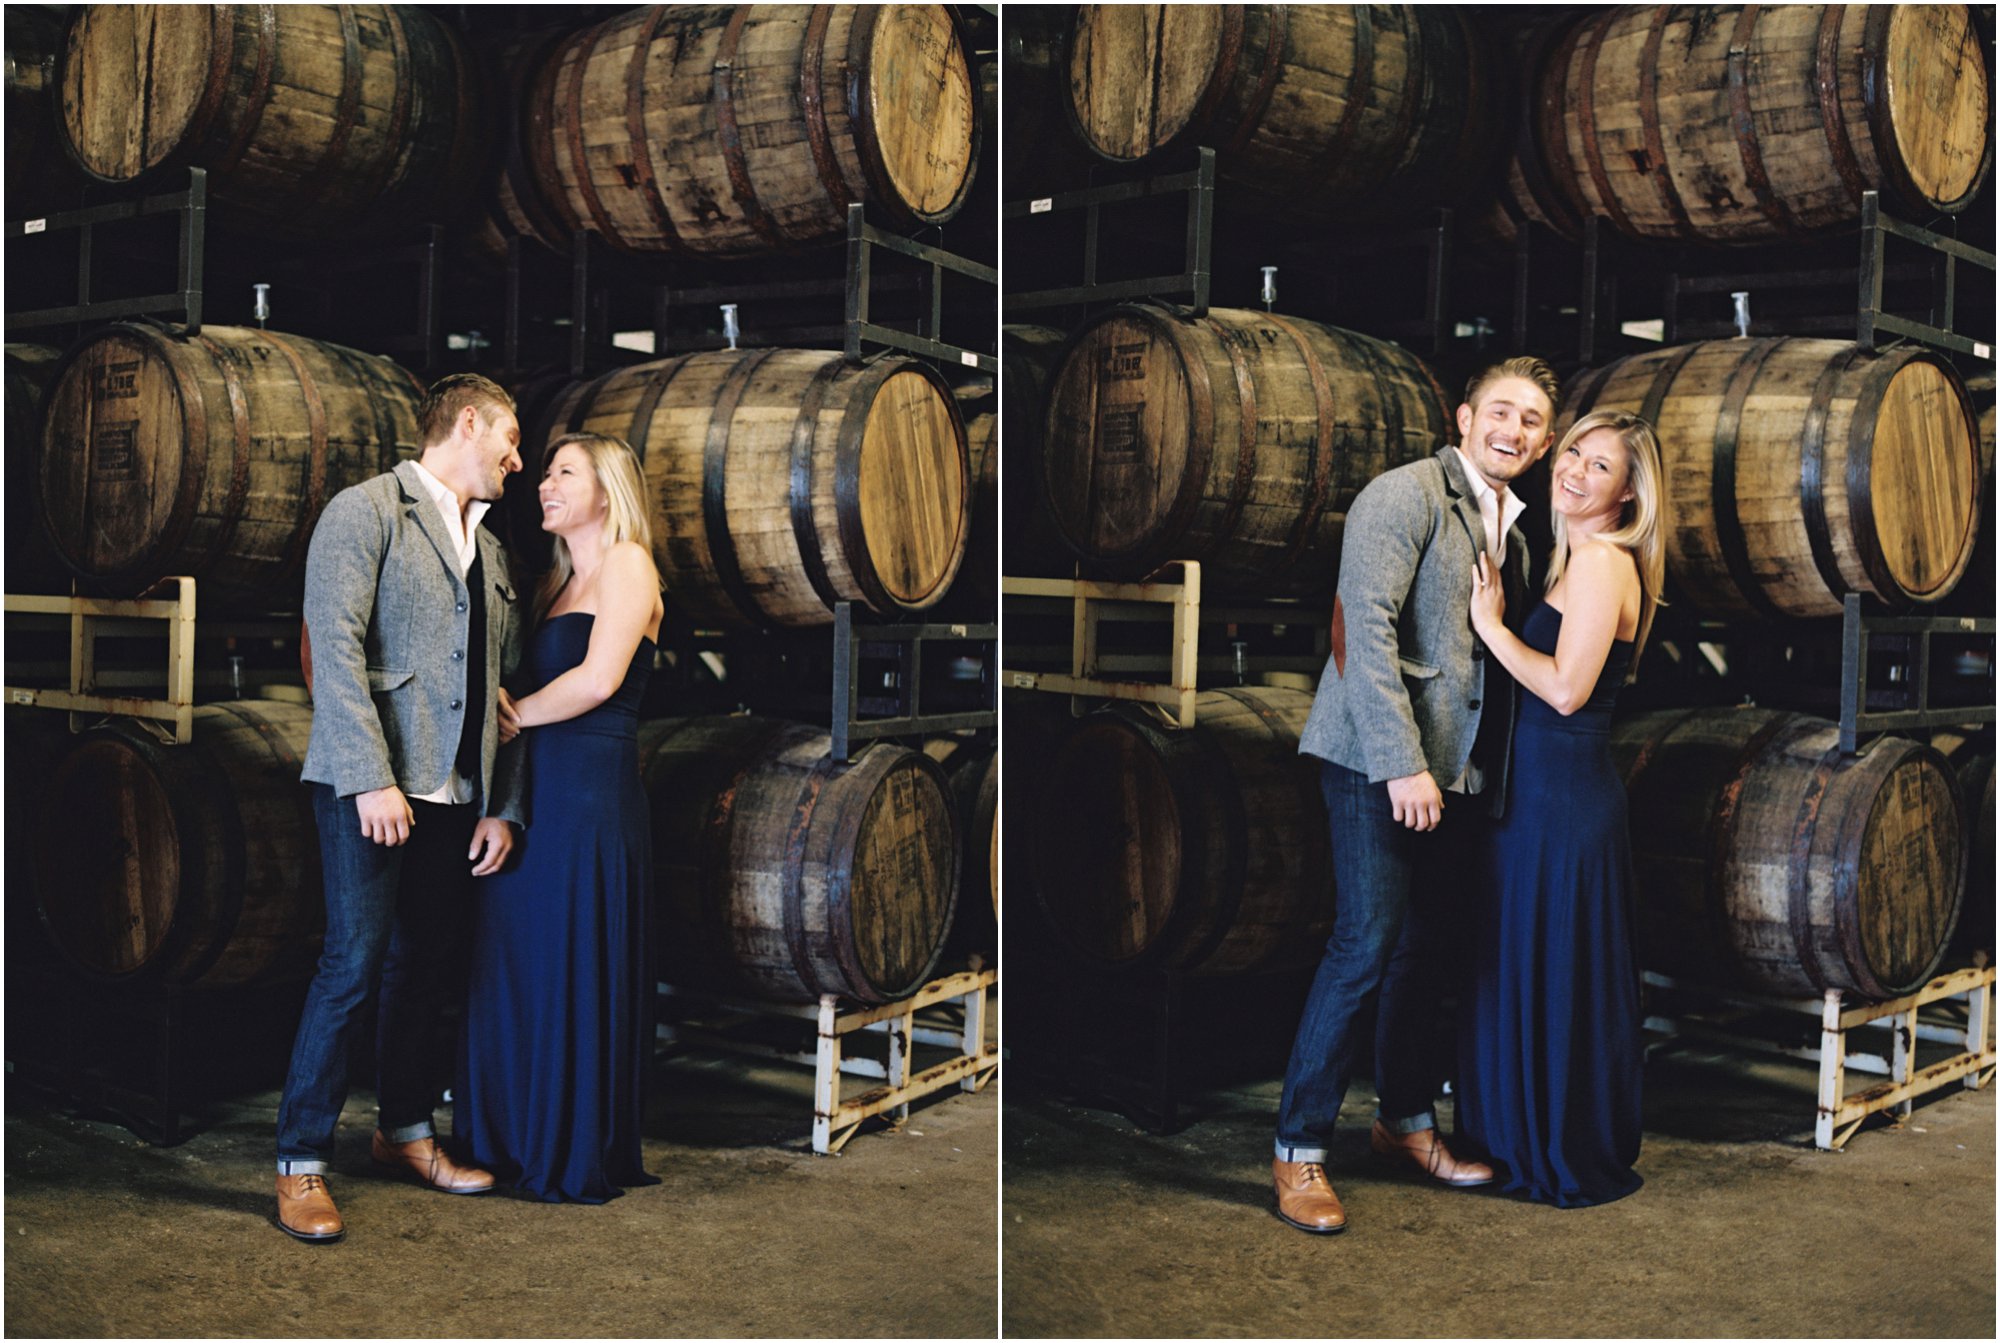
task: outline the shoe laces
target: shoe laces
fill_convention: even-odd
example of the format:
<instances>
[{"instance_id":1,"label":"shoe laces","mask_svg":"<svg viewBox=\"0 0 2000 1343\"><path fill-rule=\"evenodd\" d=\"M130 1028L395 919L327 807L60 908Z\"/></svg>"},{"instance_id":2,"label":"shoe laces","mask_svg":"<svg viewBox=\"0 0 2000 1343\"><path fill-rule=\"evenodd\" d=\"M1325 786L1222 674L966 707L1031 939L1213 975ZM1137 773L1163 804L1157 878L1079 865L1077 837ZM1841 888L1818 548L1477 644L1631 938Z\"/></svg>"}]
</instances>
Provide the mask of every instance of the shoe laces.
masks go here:
<instances>
[{"instance_id":1,"label":"shoe laces","mask_svg":"<svg viewBox=\"0 0 2000 1343\"><path fill-rule=\"evenodd\" d=\"M1331 1190L1331 1184L1322 1163L1312 1162L1303 1164L1301 1172L1301 1182L1303 1186L1310 1187L1316 1184Z\"/></svg>"},{"instance_id":2,"label":"shoe laces","mask_svg":"<svg viewBox=\"0 0 2000 1343\"><path fill-rule=\"evenodd\" d=\"M309 1173L299 1176L298 1194L302 1196L315 1191L324 1191L328 1188L325 1178L317 1173Z\"/></svg>"}]
</instances>

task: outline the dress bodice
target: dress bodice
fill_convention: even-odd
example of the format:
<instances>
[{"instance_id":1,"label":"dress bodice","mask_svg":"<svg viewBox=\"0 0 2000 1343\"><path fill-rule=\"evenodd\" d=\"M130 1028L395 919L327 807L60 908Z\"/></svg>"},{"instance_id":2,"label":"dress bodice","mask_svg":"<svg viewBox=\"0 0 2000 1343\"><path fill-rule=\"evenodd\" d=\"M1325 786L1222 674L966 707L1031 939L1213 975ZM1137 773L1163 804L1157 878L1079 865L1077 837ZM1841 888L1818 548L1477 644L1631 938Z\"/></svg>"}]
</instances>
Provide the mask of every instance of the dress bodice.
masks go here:
<instances>
[{"instance_id":1,"label":"dress bodice","mask_svg":"<svg viewBox=\"0 0 2000 1343\"><path fill-rule=\"evenodd\" d=\"M1522 722L1532 721L1557 725L1568 731L1608 734L1613 709L1632 662L1635 646L1632 640L1615 640L1588 700L1574 714L1564 717L1532 692L1522 695ZM1522 626L1520 637L1527 646L1543 654L1554 655L1564 614L1542 599L1530 612Z\"/></svg>"},{"instance_id":2,"label":"dress bodice","mask_svg":"<svg viewBox=\"0 0 2000 1343\"><path fill-rule=\"evenodd\" d=\"M561 674L583 663L596 616L589 612L571 612L544 620L534 633L522 667L524 695L538 691ZM598 707L582 715L534 731L562 730L591 733L614 732L625 736L634 732L639 709L652 670L654 642L643 637L619 689Z\"/></svg>"}]
</instances>

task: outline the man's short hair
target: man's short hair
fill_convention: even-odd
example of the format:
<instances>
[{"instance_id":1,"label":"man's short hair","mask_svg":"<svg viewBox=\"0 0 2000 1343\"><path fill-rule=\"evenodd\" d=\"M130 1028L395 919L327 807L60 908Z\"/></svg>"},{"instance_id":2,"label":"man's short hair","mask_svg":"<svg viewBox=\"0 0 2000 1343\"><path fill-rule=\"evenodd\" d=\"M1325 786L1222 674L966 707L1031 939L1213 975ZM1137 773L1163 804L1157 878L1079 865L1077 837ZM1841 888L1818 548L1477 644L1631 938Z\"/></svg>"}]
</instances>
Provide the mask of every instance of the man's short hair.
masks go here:
<instances>
[{"instance_id":1,"label":"man's short hair","mask_svg":"<svg viewBox=\"0 0 2000 1343\"><path fill-rule=\"evenodd\" d=\"M1540 387L1549 398L1552 417L1561 407L1561 384L1553 369L1541 359L1533 356L1518 356L1490 366L1475 374L1467 385L1463 404L1477 408L1480 395L1489 384L1504 378L1522 378Z\"/></svg>"},{"instance_id":2,"label":"man's short hair","mask_svg":"<svg viewBox=\"0 0 2000 1343\"><path fill-rule=\"evenodd\" d=\"M496 408L516 413L515 401L506 390L490 379L476 373L456 373L441 378L432 383L416 410L421 445L426 447L442 442L449 436L454 423L465 407L475 408L483 420L491 422Z\"/></svg>"}]
</instances>

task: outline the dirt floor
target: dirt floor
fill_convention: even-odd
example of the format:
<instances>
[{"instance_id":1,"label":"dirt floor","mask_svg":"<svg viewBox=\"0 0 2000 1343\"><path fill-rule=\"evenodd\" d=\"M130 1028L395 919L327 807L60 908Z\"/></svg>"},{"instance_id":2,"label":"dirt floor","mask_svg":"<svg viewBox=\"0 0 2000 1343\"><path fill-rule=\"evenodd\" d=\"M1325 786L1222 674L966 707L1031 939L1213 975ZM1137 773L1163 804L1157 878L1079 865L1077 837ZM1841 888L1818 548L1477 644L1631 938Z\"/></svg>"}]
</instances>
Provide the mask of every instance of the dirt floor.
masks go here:
<instances>
[{"instance_id":1,"label":"dirt floor","mask_svg":"<svg viewBox=\"0 0 2000 1343\"><path fill-rule=\"evenodd\" d=\"M691 1053L667 1063L647 1122L646 1167L663 1181L601 1206L550 1206L504 1193L455 1198L372 1175L366 1149L374 1120L372 1095L355 1095L343 1116L333 1189L350 1230L342 1242L313 1246L290 1240L272 1224L272 1146L278 1095L271 1090L227 1101L196 1136L173 1148L150 1147L118 1125L73 1116L38 1091L8 1079L5 1150L5 1326L8 1336L993 1337L997 1318L997 1085L919 1103L899 1132L863 1129L836 1158L812 1155L810 1071Z\"/></svg>"},{"instance_id":2,"label":"dirt floor","mask_svg":"<svg viewBox=\"0 0 2000 1343\"><path fill-rule=\"evenodd\" d=\"M1898 1127L1874 1119L1838 1154L1813 1150L1814 1067L1710 1052L1676 1052L1648 1065L1644 1189L1615 1205L1566 1212L1487 1192L1450 1190L1392 1173L1366 1151L1373 1093L1351 1088L1330 1173L1351 1219L1344 1234L1311 1238L1271 1215L1270 1142L1279 1089L1275 1080L1200 1094L1198 1121L1173 1136L1151 1136L1117 1114L1072 1103L1016 1070L1005 1117L1004 1330L1008 1337L1620 1337L1995 1337L1995 1090L1947 1090Z\"/></svg>"}]
</instances>

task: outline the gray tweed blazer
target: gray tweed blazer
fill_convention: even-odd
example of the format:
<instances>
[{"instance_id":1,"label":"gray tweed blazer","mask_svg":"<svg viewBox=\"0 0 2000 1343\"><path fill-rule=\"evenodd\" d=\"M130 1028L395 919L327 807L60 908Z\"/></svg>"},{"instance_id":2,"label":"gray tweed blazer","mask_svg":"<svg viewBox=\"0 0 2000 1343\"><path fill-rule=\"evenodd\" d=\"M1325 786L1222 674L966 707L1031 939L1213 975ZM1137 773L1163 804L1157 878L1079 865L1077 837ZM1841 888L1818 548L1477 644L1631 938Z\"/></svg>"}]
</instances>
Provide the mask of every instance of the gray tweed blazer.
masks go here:
<instances>
[{"instance_id":1,"label":"gray tweed blazer","mask_svg":"<svg viewBox=\"0 0 2000 1343\"><path fill-rule=\"evenodd\" d=\"M1470 625L1469 606L1475 557L1484 547L1482 522L1457 451L1444 446L1430 459L1391 470L1369 483L1357 496L1345 520L1331 647L1299 749L1383 782L1428 770L1444 788L1463 772L1484 714L1504 713L1507 725L1496 765L1483 790L1489 810L1499 813L1505 798L1505 762L1511 743L1513 696L1511 677L1495 677L1508 688L1503 696L1486 696L1485 649ZM1527 586L1527 545L1517 527L1506 538L1511 622Z\"/></svg>"},{"instance_id":2,"label":"gray tweed blazer","mask_svg":"<svg viewBox=\"0 0 2000 1343\"><path fill-rule=\"evenodd\" d=\"M523 622L502 546L484 526L475 533L484 581L485 629L471 631L468 593L437 510L411 462L337 494L324 509L310 541L303 613L312 638L314 717L302 779L330 784L342 798L395 784L414 797L443 788L453 767L467 704L465 651L470 637L485 638L486 709L481 748L483 814L523 823L522 739L498 748L496 690L521 661Z\"/></svg>"}]
</instances>

